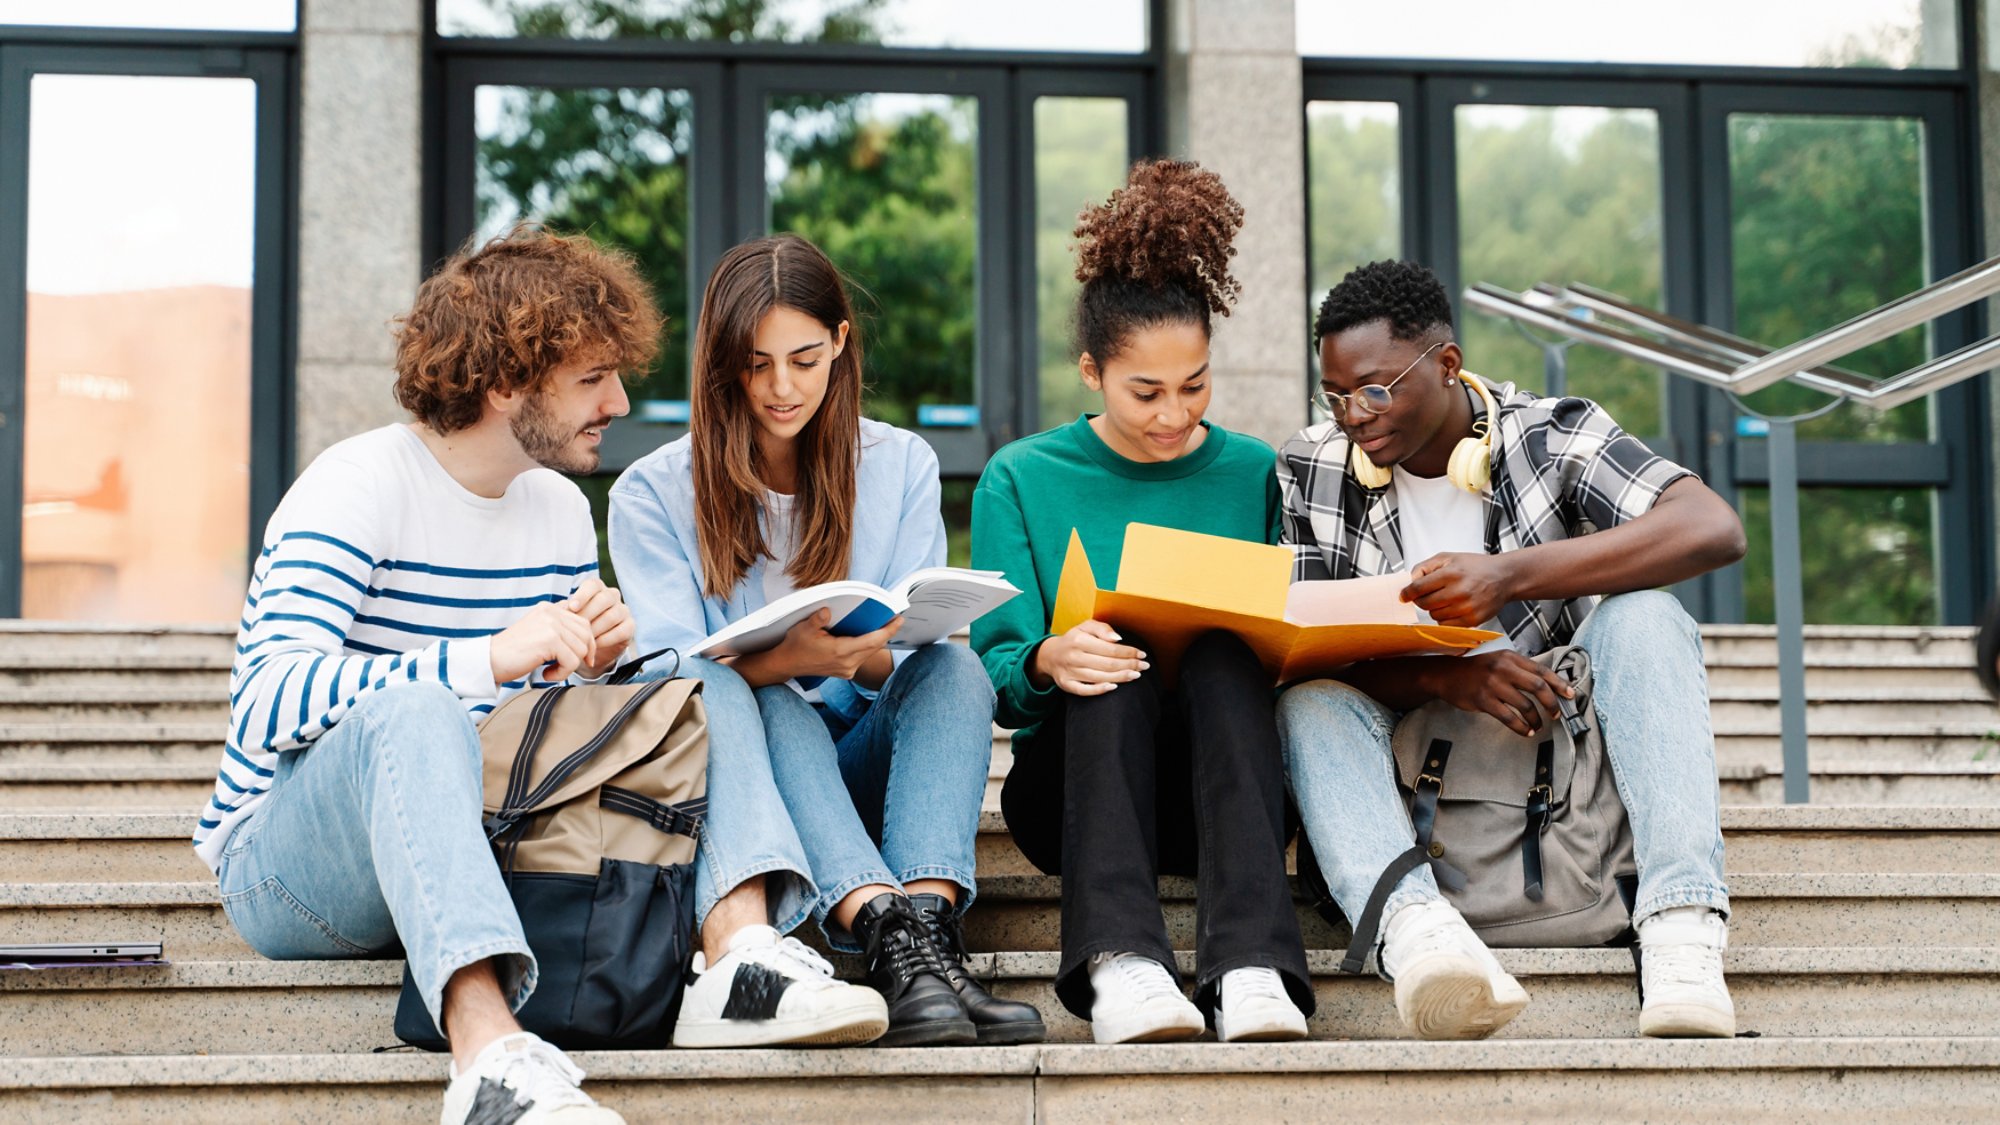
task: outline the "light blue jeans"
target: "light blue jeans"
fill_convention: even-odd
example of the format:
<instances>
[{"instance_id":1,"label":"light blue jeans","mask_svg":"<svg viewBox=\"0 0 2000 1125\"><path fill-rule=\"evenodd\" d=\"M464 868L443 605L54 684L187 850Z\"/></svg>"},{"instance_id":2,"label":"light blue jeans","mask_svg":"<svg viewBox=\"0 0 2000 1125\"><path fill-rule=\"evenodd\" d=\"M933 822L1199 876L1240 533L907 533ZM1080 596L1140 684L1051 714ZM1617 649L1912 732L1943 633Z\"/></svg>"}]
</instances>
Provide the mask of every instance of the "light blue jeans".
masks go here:
<instances>
[{"instance_id":1,"label":"light blue jeans","mask_svg":"<svg viewBox=\"0 0 2000 1125\"><path fill-rule=\"evenodd\" d=\"M721 898L750 879L764 877L768 912L773 926L787 934L807 919L817 896L805 850L774 778L764 722L751 688L734 670L703 658L684 660L676 671L671 661L660 661L639 676L641 680L672 674L700 680L708 727L709 759L707 780L708 810L697 855L696 912L701 922Z\"/></svg>"},{"instance_id":2,"label":"light blue jeans","mask_svg":"<svg viewBox=\"0 0 2000 1125\"><path fill-rule=\"evenodd\" d=\"M832 924L827 913L852 891L870 884L901 886L918 879L944 879L961 887L956 909L962 914L975 897L975 844L990 762L993 689L980 660L965 646L940 642L917 650L901 662L870 707L852 721L833 709L811 705L785 684L766 687L755 692L776 783L820 890L813 908L832 947L851 953L860 950L850 935Z\"/></svg>"},{"instance_id":3,"label":"light blue jeans","mask_svg":"<svg viewBox=\"0 0 2000 1125\"><path fill-rule=\"evenodd\" d=\"M252 816L235 830L220 859L220 886L225 913L253 949L274 960L393 957L400 941L410 972L434 1021L440 1022L443 986L458 969L497 957L501 987L517 1011L535 987L537 969L482 827L482 763L477 733L460 700L443 685L411 683L370 695L311 746L280 755L270 793Z\"/></svg>"},{"instance_id":4,"label":"light blue jeans","mask_svg":"<svg viewBox=\"0 0 2000 1125\"><path fill-rule=\"evenodd\" d=\"M1591 657L1595 704L1618 791L1631 820L1639 880L1634 922L1674 906L1701 905L1728 914L1717 782L1705 671L1697 626L1673 596L1660 590L1606 597L1574 639ZM1350 919L1359 917L1380 874L1415 838L1405 803L1396 785L1390 740L1398 715L1363 693L1338 681L1321 679L1284 691L1278 706L1279 730L1290 784L1319 865L1339 906ZM1406 904L1442 898L1428 865L1405 876L1384 902L1384 920Z\"/></svg>"}]
</instances>

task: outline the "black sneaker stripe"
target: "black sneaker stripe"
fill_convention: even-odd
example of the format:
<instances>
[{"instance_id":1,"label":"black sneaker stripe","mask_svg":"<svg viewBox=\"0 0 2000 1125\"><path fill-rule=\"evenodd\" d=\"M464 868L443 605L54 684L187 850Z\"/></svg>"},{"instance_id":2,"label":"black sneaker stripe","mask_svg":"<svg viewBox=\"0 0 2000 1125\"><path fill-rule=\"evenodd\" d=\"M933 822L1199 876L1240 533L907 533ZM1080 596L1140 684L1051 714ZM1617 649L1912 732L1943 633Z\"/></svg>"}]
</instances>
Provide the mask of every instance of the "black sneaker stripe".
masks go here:
<instances>
[{"instance_id":1,"label":"black sneaker stripe","mask_svg":"<svg viewBox=\"0 0 2000 1125\"><path fill-rule=\"evenodd\" d=\"M492 1078L481 1078L478 1089L464 1119L464 1125L514 1125L533 1108L533 1101L523 1103L517 1100L515 1090Z\"/></svg>"},{"instance_id":2,"label":"black sneaker stripe","mask_svg":"<svg viewBox=\"0 0 2000 1125\"><path fill-rule=\"evenodd\" d=\"M739 966L732 981L729 996L721 1014L724 1020L767 1020L775 1017L782 995L794 982L779 972L756 963L744 963Z\"/></svg>"}]
</instances>

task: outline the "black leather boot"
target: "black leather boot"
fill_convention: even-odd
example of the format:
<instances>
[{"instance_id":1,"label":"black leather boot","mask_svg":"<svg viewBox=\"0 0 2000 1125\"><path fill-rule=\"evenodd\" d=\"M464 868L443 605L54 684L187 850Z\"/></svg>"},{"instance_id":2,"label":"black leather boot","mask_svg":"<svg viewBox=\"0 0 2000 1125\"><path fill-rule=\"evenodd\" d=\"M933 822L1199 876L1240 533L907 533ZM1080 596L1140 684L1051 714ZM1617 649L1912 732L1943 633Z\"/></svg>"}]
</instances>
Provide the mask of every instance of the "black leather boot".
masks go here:
<instances>
[{"instance_id":1,"label":"black leather boot","mask_svg":"<svg viewBox=\"0 0 2000 1125\"><path fill-rule=\"evenodd\" d=\"M924 923L908 898L885 893L866 902L854 919L853 932L864 947L868 966L866 983L882 994L889 1008L889 1029L874 1046L963 1045L977 1042L975 1027L958 995L945 978L945 966Z\"/></svg>"},{"instance_id":2,"label":"black leather boot","mask_svg":"<svg viewBox=\"0 0 2000 1125\"><path fill-rule=\"evenodd\" d=\"M952 987L972 1019L980 1045L1004 1045L1042 1042L1046 1035L1046 1029L1038 1009L1027 1003L994 998L965 967L967 957L960 920L950 902L936 894L911 895L911 902L924 921L944 965L944 978Z\"/></svg>"}]
</instances>

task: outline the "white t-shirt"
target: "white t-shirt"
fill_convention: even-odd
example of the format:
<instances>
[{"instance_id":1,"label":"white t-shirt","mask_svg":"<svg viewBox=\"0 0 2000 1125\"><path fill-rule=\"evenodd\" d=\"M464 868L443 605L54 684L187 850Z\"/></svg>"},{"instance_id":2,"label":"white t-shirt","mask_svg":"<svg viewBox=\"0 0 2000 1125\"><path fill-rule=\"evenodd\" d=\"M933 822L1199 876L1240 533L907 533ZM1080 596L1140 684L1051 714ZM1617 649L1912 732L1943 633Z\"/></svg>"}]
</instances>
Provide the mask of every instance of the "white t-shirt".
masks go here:
<instances>
[{"instance_id":1,"label":"white t-shirt","mask_svg":"<svg viewBox=\"0 0 2000 1125\"><path fill-rule=\"evenodd\" d=\"M1485 554L1485 497L1468 492L1450 481L1448 476L1425 478L1410 474L1397 465L1391 469L1404 560L1410 569L1440 553ZM1512 645L1496 617L1481 627L1502 633L1499 637L1472 650L1466 655L1510 649ZM1419 607L1418 614L1425 623L1434 620Z\"/></svg>"},{"instance_id":2,"label":"white t-shirt","mask_svg":"<svg viewBox=\"0 0 2000 1125\"><path fill-rule=\"evenodd\" d=\"M763 578L764 597L767 604L793 592L797 588L786 570L795 551L794 496L766 489L764 495L765 524L764 529L766 545L771 557L765 568Z\"/></svg>"}]
</instances>

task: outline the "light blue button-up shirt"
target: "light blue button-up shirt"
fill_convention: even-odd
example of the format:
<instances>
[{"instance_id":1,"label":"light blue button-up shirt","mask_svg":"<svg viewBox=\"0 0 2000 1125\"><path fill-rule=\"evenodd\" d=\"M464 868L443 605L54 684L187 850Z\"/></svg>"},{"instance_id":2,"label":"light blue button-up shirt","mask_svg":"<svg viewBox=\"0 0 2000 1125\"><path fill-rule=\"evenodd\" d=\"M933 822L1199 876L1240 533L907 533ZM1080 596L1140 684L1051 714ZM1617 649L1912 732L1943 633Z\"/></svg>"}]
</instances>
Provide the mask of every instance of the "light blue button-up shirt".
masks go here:
<instances>
[{"instance_id":1,"label":"light blue button-up shirt","mask_svg":"<svg viewBox=\"0 0 2000 1125\"><path fill-rule=\"evenodd\" d=\"M690 437L683 437L634 462L616 481L610 493L608 535L617 581L635 619L637 653L670 647L682 651L766 604L765 570L772 560L759 558L727 597L706 597L695 516ZM917 569L946 563L946 537L941 513L938 459L928 444L915 434L881 422L862 419L850 564L845 577L890 587ZM818 688L824 703L852 719L864 710L875 693L850 682L828 679Z\"/></svg>"}]
</instances>

